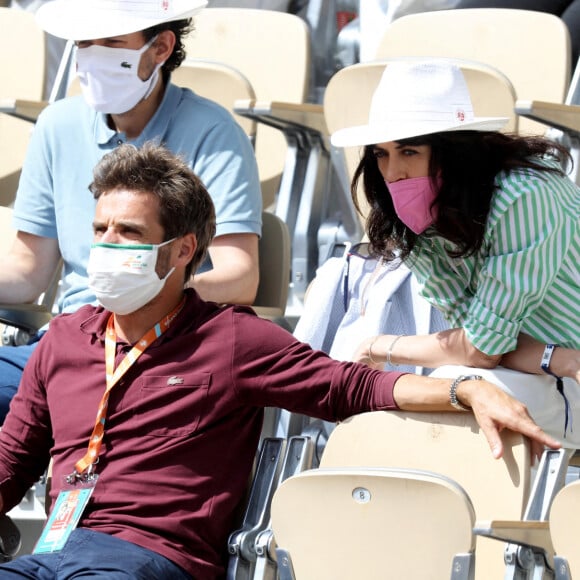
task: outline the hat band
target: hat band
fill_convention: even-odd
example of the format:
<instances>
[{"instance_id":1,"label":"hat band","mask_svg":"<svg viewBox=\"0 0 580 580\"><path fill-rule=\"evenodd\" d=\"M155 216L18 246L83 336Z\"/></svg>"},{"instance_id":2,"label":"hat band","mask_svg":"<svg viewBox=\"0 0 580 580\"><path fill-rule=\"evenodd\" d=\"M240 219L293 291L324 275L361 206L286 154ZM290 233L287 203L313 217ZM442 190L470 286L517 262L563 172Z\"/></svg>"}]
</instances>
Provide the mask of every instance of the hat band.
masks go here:
<instances>
[{"instance_id":1,"label":"hat band","mask_svg":"<svg viewBox=\"0 0 580 580\"><path fill-rule=\"evenodd\" d=\"M136 7L135 0L100 0L98 6L99 10L105 13L135 13L137 8L141 17L148 18L164 18L172 13L172 6L173 2L170 0L159 0L152 2L141 2Z\"/></svg>"},{"instance_id":2,"label":"hat band","mask_svg":"<svg viewBox=\"0 0 580 580\"><path fill-rule=\"evenodd\" d=\"M458 107L453 111L431 111L427 110L419 111L397 111L389 110L388 107L384 107L380 115L371 115L369 119L369 124L377 122L385 123L390 122L399 124L403 122L411 122L415 124L426 122L460 124L472 122L474 118L473 110Z\"/></svg>"}]
</instances>

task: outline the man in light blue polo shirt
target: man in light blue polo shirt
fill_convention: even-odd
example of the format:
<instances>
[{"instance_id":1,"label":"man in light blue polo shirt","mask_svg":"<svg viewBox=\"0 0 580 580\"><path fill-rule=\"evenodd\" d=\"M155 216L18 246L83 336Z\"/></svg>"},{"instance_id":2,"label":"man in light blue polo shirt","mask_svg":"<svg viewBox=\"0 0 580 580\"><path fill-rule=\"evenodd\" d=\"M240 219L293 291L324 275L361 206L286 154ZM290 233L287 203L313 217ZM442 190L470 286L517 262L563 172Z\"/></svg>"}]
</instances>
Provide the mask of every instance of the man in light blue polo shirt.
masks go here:
<instances>
[{"instance_id":1,"label":"man in light blue polo shirt","mask_svg":"<svg viewBox=\"0 0 580 580\"><path fill-rule=\"evenodd\" d=\"M55 102L40 115L27 152L14 209L14 225L18 233L11 253L0 261L0 303L33 302L45 289L62 255L64 263L64 283L58 309L69 313L96 300L87 285L87 267L95 202L88 190L93 168L104 154L125 142L139 146L152 139L182 156L204 183L216 205L217 235L209 250L209 259L190 281L204 299L218 302L252 304L258 286L258 238L261 232L261 194L256 162L249 139L229 113L219 105L170 83L170 74L185 58L182 39L189 30L192 16L207 4L204 0L142 0L138 4L119 0L56 0L43 5L36 14L40 27L57 37L77 41L77 70L83 95ZM19 347L0 348L0 423L18 385L23 367L35 344Z\"/></svg>"}]
</instances>

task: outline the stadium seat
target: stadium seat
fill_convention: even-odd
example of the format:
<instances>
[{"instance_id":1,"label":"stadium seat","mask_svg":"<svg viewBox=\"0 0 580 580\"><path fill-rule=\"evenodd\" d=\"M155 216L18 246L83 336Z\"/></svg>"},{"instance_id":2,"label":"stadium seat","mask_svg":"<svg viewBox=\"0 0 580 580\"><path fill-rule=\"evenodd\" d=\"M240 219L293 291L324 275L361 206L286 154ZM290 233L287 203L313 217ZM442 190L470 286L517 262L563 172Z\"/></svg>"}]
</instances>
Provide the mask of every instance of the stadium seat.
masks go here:
<instances>
[{"instance_id":1,"label":"stadium seat","mask_svg":"<svg viewBox=\"0 0 580 580\"><path fill-rule=\"evenodd\" d=\"M258 100L281 100L296 103L304 102L308 94L310 78L310 43L307 25L301 18L289 13L275 11L245 8L206 8L194 18L195 29L185 40L186 51L189 58L215 61L228 65L241 72L248 80ZM256 138L256 149L265 209L274 204L285 162L286 144L282 133L265 126L258 126Z\"/></svg>"},{"instance_id":2,"label":"stadium seat","mask_svg":"<svg viewBox=\"0 0 580 580\"><path fill-rule=\"evenodd\" d=\"M571 63L571 53L569 31L561 19L549 13L515 9L493 8L476 8L472 9L431 11L407 15L393 21L386 29L375 55L375 59L408 56L448 57L475 60L492 66L505 74L514 86L517 99L546 101L563 103L570 83ZM528 119L520 119L518 130L523 133L545 132L545 127Z\"/></svg>"},{"instance_id":3,"label":"stadium seat","mask_svg":"<svg viewBox=\"0 0 580 580\"><path fill-rule=\"evenodd\" d=\"M290 270L290 257L291 253L289 232L286 224L277 216L270 212L262 212L262 235L259 242L259 265L260 279L256 297L253 307L258 315L281 323L284 318L288 297Z\"/></svg>"},{"instance_id":4,"label":"stadium seat","mask_svg":"<svg viewBox=\"0 0 580 580\"><path fill-rule=\"evenodd\" d=\"M330 436L321 458L320 467L333 469L346 467L422 469L439 473L458 483L468 495L473 505L477 519L503 518L508 519L521 519L528 499L531 477L529 442L522 435L503 430L501 434L505 450L501 460L494 459L474 416L470 413L373 412L355 416L338 424ZM478 538L476 545L475 579L480 580L503 577L504 565L502 545L487 538Z\"/></svg>"},{"instance_id":5,"label":"stadium seat","mask_svg":"<svg viewBox=\"0 0 580 580\"><path fill-rule=\"evenodd\" d=\"M335 580L401 578L411 580L472 579L475 541L472 530L475 514L467 494L457 483L441 475L420 470L385 468L345 468L307 470L284 481L275 493L272 504L272 525L275 537L280 580Z\"/></svg>"},{"instance_id":6,"label":"stadium seat","mask_svg":"<svg viewBox=\"0 0 580 580\"><path fill-rule=\"evenodd\" d=\"M0 111L5 108L6 100L20 99L38 101L42 99L45 75L45 33L37 26L33 13L6 7L0 7L0 69L2 77L0 84ZM12 205L16 192L21 168L30 136L31 126L27 121L0 113L0 205ZM20 50L16 58L13 48L22 44L24 38L26 43L25 50Z\"/></svg>"}]
</instances>

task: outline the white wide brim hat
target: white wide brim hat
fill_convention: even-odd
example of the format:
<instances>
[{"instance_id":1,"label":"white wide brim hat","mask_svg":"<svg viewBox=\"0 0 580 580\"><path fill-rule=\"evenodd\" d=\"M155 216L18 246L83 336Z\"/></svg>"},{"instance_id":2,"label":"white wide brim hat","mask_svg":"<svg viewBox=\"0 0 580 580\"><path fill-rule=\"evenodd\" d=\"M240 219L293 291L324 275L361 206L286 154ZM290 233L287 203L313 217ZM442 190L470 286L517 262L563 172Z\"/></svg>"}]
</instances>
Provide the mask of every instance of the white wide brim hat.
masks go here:
<instances>
[{"instance_id":1,"label":"white wide brim hat","mask_svg":"<svg viewBox=\"0 0 580 580\"><path fill-rule=\"evenodd\" d=\"M459 67L446 61L431 60L416 62L396 62L388 64L373 95L367 124L340 129L331 135L331 144L337 147L362 146L394 141L441 132L470 130L485 131L497 131L505 125L509 119L505 117L475 117L467 85Z\"/></svg>"},{"instance_id":2,"label":"white wide brim hat","mask_svg":"<svg viewBox=\"0 0 580 580\"><path fill-rule=\"evenodd\" d=\"M38 25L49 34L69 40L92 40L117 36L144 30L162 23L188 18L196 14L207 5L207 0L52 0L42 5L37 11L36 18Z\"/></svg>"}]
</instances>

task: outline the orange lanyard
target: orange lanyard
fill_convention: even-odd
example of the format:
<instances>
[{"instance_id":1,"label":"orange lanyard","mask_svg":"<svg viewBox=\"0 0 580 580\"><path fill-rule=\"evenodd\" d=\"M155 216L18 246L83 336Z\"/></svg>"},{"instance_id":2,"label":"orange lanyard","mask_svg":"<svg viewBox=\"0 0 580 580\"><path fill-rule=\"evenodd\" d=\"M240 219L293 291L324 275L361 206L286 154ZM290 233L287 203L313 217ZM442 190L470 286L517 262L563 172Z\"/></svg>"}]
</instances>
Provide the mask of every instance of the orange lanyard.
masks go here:
<instances>
[{"instance_id":1,"label":"orange lanyard","mask_svg":"<svg viewBox=\"0 0 580 580\"><path fill-rule=\"evenodd\" d=\"M70 482L80 478L87 470L87 478L92 475L95 463L97 462L103 439L109 395L112 389L120 380L146 349L166 331L184 306L185 296L178 306L150 329L143 336L133 347L129 353L125 356L116 369L114 369L117 337L114 325L114 315L109 316L105 338L106 389L99 405L95 425L89 441L87 452L83 458L76 462L75 471L69 478Z\"/></svg>"}]
</instances>

